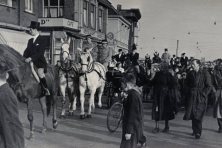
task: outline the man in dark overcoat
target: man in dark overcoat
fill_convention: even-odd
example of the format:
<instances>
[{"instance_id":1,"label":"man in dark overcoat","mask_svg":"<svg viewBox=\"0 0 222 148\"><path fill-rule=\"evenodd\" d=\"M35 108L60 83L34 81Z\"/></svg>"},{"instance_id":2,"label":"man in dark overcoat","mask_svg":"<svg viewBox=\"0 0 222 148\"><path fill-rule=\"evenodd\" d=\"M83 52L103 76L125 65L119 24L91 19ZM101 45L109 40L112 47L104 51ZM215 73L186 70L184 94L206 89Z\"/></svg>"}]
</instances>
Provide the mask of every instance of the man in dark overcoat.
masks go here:
<instances>
[{"instance_id":1,"label":"man in dark overcoat","mask_svg":"<svg viewBox=\"0 0 222 148\"><path fill-rule=\"evenodd\" d=\"M185 110L184 120L192 120L192 126L193 134L197 140L198 139L199 139L201 135L202 131L202 123L205 111L206 111L207 105L207 101L208 101L207 97L212 87L211 79L209 73L205 70L200 68L200 61L196 59L193 59L191 63L193 70L188 73L186 82L189 90L188 92L187 101L186 112Z\"/></svg>"},{"instance_id":2,"label":"man in dark overcoat","mask_svg":"<svg viewBox=\"0 0 222 148\"><path fill-rule=\"evenodd\" d=\"M29 39L27 47L24 52L23 56L26 58L25 61L25 62L30 63L33 72L34 67L33 69L34 65L37 69L37 73L40 80L40 84L42 89L42 94L45 95L50 95L49 91L47 87L47 83L45 77L45 73L47 70L47 64L46 60L44 56L46 48L46 46L44 38L39 34L38 29L40 27L40 23L38 22L32 21L30 25L30 32L33 37L34 38ZM33 73L35 73L34 71Z\"/></svg>"},{"instance_id":3,"label":"man in dark overcoat","mask_svg":"<svg viewBox=\"0 0 222 148\"><path fill-rule=\"evenodd\" d=\"M124 89L127 93L128 95L123 104L123 109L124 115L123 113L122 128L122 139L121 143L120 148L137 148L137 144L140 143L143 147L146 143L146 138L143 133L143 107L142 102L141 93L136 85L136 79L134 75L132 74L127 74L124 77L126 87Z\"/></svg>"},{"instance_id":4,"label":"man in dark overcoat","mask_svg":"<svg viewBox=\"0 0 222 148\"><path fill-rule=\"evenodd\" d=\"M5 61L1 56L0 61L0 148L24 148L24 133L22 125L19 119L18 108L18 104L16 96L13 91L9 86L6 80L8 76L7 70L9 70Z\"/></svg>"}]
</instances>

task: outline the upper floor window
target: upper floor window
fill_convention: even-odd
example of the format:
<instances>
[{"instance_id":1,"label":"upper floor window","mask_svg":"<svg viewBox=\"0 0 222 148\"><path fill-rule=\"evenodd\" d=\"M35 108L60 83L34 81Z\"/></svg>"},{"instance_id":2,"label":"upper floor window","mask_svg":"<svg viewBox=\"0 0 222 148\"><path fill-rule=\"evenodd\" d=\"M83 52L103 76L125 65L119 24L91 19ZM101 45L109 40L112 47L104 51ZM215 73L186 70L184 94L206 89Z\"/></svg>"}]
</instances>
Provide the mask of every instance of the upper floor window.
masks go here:
<instances>
[{"instance_id":1,"label":"upper floor window","mask_svg":"<svg viewBox=\"0 0 222 148\"><path fill-rule=\"evenodd\" d=\"M44 17L61 17L63 16L64 4L64 0L44 0Z\"/></svg>"},{"instance_id":2,"label":"upper floor window","mask_svg":"<svg viewBox=\"0 0 222 148\"><path fill-rule=\"evenodd\" d=\"M95 28L95 5L91 4L90 5L90 26L93 28Z\"/></svg>"},{"instance_id":3,"label":"upper floor window","mask_svg":"<svg viewBox=\"0 0 222 148\"><path fill-rule=\"evenodd\" d=\"M87 15L88 9L87 5L88 5L87 1L84 0L83 3L83 23L86 27L87 23Z\"/></svg>"},{"instance_id":4,"label":"upper floor window","mask_svg":"<svg viewBox=\"0 0 222 148\"><path fill-rule=\"evenodd\" d=\"M32 12L33 12L33 0L25 0L25 11Z\"/></svg>"},{"instance_id":5,"label":"upper floor window","mask_svg":"<svg viewBox=\"0 0 222 148\"><path fill-rule=\"evenodd\" d=\"M5 5L10 7L14 6L12 5L13 1L14 0L0 0L0 4Z\"/></svg>"},{"instance_id":6,"label":"upper floor window","mask_svg":"<svg viewBox=\"0 0 222 148\"><path fill-rule=\"evenodd\" d=\"M103 11L104 10L100 9L98 11L98 30L101 32L103 32L103 24L104 16Z\"/></svg>"}]
</instances>

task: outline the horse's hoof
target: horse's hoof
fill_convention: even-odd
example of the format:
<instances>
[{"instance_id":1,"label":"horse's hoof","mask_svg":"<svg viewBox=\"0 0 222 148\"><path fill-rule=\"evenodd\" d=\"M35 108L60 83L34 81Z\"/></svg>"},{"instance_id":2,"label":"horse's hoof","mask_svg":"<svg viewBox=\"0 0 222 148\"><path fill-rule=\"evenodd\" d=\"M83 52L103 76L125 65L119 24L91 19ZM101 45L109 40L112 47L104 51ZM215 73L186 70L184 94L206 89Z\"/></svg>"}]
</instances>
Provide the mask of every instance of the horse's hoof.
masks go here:
<instances>
[{"instance_id":1,"label":"horse's hoof","mask_svg":"<svg viewBox=\"0 0 222 148\"><path fill-rule=\"evenodd\" d=\"M102 108L102 104L98 104L98 107L101 108Z\"/></svg>"},{"instance_id":2,"label":"horse's hoof","mask_svg":"<svg viewBox=\"0 0 222 148\"><path fill-rule=\"evenodd\" d=\"M86 118L92 118L92 115L91 114L87 114Z\"/></svg>"},{"instance_id":3,"label":"horse's hoof","mask_svg":"<svg viewBox=\"0 0 222 148\"><path fill-rule=\"evenodd\" d=\"M58 123L56 119L54 122L53 120L53 129L57 129L58 125Z\"/></svg>"},{"instance_id":4,"label":"horse's hoof","mask_svg":"<svg viewBox=\"0 0 222 148\"><path fill-rule=\"evenodd\" d=\"M48 129L44 128L41 130L41 133L45 134L47 130Z\"/></svg>"},{"instance_id":5,"label":"horse's hoof","mask_svg":"<svg viewBox=\"0 0 222 148\"><path fill-rule=\"evenodd\" d=\"M84 115L80 115L80 119L85 119L85 113Z\"/></svg>"},{"instance_id":6,"label":"horse's hoof","mask_svg":"<svg viewBox=\"0 0 222 148\"><path fill-rule=\"evenodd\" d=\"M67 117L64 115L60 115L59 119L60 118L61 119L65 119Z\"/></svg>"},{"instance_id":7,"label":"horse's hoof","mask_svg":"<svg viewBox=\"0 0 222 148\"><path fill-rule=\"evenodd\" d=\"M28 140L32 140L34 137L34 132L31 132L29 136L30 137L27 137Z\"/></svg>"},{"instance_id":8,"label":"horse's hoof","mask_svg":"<svg viewBox=\"0 0 222 148\"><path fill-rule=\"evenodd\" d=\"M69 113L69 116L73 116L74 114L73 110L72 112L71 110Z\"/></svg>"}]
</instances>

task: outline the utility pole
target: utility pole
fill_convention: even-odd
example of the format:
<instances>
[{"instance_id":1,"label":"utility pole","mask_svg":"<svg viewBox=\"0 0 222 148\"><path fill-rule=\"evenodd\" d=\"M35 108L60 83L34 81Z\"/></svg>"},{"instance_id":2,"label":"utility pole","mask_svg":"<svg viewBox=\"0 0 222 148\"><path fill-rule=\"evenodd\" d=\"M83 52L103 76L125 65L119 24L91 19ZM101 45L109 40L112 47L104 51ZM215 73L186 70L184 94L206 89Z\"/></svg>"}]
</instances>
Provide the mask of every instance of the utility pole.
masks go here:
<instances>
[{"instance_id":1,"label":"utility pole","mask_svg":"<svg viewBox=\"0 0 222 148\"><path fill-rule=\"evenodd\" d=\"M177 44L176 53L176 57L178 57L179 44L179 40L177 40Z\"/></svg>"}]
</instances>

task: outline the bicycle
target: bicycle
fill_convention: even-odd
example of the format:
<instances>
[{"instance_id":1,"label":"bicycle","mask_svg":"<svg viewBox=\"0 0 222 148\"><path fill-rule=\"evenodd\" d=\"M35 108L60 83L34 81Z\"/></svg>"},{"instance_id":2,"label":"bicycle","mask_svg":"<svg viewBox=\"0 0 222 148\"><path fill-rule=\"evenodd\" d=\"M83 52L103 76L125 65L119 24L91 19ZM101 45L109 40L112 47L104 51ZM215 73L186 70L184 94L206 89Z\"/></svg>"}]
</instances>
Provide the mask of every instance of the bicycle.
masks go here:
<instances>
[{"instance_id":1,"label":"bicycle","mask_svg":"<svg viewBox=\"0 0 222 148\"><path fill-rule=\"evenodd\" d=\"M115 132L118 128L122 121L123 113L124 113L123 110L123 104L125 97L126 99L126 94L123 92L122 91L119 95L119 99L120 97L119 101L114 103L109 110L107 116L107 128L111 133Z\"/></svg>"}]
</instances>

